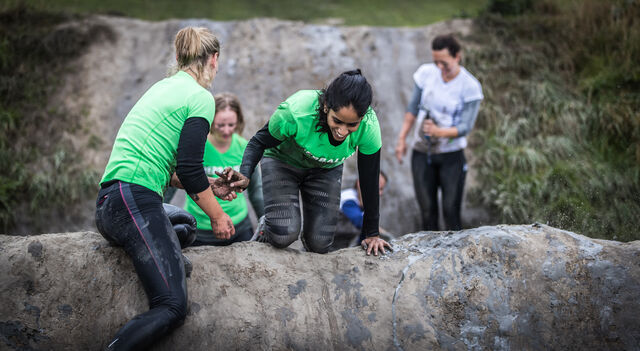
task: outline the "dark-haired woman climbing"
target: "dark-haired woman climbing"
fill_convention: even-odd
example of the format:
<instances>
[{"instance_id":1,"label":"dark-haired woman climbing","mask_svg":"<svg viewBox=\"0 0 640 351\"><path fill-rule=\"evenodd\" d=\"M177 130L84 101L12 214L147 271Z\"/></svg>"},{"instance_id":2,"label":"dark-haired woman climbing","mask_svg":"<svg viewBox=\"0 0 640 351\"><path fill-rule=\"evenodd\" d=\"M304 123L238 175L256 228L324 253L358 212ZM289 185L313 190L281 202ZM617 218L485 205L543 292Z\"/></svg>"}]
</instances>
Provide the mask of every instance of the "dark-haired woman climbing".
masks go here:
<instances>
[{"instance_id":1,"label":"dark-haired woman climbing","mask_svg":"<svg viewBox=\"0 0 640 351\"><path fill-rule=\"evenodd\" d=\"M324 89L298 91L280 104L267 123L249 142L245 151L240 172L247 178L231 184L232 187L246 188L254 168L263 156L261 167L262 171L265 215L254 238L280 248L287 247L299 238L301 229L303 233L301 238L306 251L326 254L332 244L338 218L343 161L357 152L359 177L361 184L364 206L364 218L362 230L367 254L383 252L390 245L379 237L379 184L381 133L376 115L371 106L373 90L359 69L342 73ZM299 192L302 197L303 222L300 209Z\"/></svg>"}]
</instances>

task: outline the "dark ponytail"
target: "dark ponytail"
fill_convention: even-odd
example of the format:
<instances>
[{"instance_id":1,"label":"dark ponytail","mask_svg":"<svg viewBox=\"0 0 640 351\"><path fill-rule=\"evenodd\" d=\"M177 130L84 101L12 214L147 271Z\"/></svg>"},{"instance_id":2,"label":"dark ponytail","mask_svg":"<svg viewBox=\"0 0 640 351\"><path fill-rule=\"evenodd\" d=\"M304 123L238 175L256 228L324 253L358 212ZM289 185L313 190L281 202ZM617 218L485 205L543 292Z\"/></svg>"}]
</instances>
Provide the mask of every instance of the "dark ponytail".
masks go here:
<instances>
[{"instance_id":1,"label":"dark ponytail","mask_svg":"<svg viewBox=\"0 0 640 351\"><path fill-rule=\"evenodd\" d=\"M345 71L332 81L327 88L321 90L318 99L319 104L318 111L318 122L316 127L318 132L330 132L327 122L327 113L323 107L337 111L342 108L352 106L360 118L364 117L372 102L372 88L363 75L360 69Z\"/></svg>"},{"instance_id":2,"label":"dark ponytail","mask_svg":"<svg viewBox=\"0 0 640 351\"><path fill-rule=\"evenodd\" d=\"M451 56L454 57L460 52L461 46L457 39L451 34L445 34L443 35L439 35L434 38L432 42L432 50L438 51L446 48Z\"/></svg>"}]
</instances>

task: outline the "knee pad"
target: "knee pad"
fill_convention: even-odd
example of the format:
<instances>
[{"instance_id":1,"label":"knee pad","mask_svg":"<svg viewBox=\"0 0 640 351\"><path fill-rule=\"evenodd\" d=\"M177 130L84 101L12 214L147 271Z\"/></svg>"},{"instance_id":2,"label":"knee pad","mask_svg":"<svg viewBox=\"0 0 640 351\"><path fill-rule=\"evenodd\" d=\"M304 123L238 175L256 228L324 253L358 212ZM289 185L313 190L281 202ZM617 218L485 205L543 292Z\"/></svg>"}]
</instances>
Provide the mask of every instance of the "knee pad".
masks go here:
<instances>
[{"instance_id":1,"label":"knee pad","mask_svg":"<svg viewBox=\"0 0 640 351\"><path fill-rule=\"evenodd\" d=\"M265 231L269 238L269 242L276 248L286 248L298 239L299 234L299 230L295 232L287 231L275 231L266 229Z\"/></svg>"},{"instance_id":2,"label":"knee pad","mask_svg":"<svg viewBox=\"0 0 640 351\"><path fill-rule=\"evenodd\" d=\"M269 241L275 248L286 248L298 239L301 229L300 216L291 215L293 216L289 218L275 218L270 220L266 217L264 232L268 235Z\"/></svg>"},{"instance_id":3,"label":"knee pad","mask_svg":"<svg viewBox=\"0 0 640 351\"><path fill-rule=\"evenodd\" d=\"M196 235L197 223L195 217L183 209L176 206L164 203L163 206L166 213L180 242L181 248L187 247L195 241Z\"/></svg>"},{"instance_id":4,"label":"knee pad","mask_svg":"<svg viewBox=\"0 0 640 351\"><path fill-rule=\"evenodd\" d=\"M333 241L333 237L326 239L322 239L320 240L316 239L308 238L303 235L301 239L304 247L308 252L312 252L322 254L327 253Z\"/></svg>"}]
</instances>

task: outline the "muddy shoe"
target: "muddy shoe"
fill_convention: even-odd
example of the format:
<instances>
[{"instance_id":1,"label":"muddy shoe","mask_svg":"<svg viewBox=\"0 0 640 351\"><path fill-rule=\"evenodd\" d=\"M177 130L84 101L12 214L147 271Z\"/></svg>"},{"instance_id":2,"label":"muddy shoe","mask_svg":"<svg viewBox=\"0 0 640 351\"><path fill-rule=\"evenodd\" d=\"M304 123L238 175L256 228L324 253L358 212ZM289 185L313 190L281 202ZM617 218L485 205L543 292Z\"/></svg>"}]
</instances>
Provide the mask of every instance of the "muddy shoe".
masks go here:
<instances>
[{"instance_id":1,"label":"muddy shoe","mask_svg":"<svg viewBox=\"0 0 640 351\"><path fill-rule=\"evenodd\" d=\"M266 243L268 243L268 239L264 229L265 229L265 219L264 215L259 218L257 227L250 241L256 241Z\"/></svg>"},{"instance_id":2,"label":"muddy shoe","mask_svg":"<svg viewBox=\"0 0 640 351\"><path fill-rule=\"evenodd\" d=\"M193 266L190 260L183 254L182 253L182 257L184 265L185 273L186 277L190 277L193 269Z\"/></svg>"}]
</instances>

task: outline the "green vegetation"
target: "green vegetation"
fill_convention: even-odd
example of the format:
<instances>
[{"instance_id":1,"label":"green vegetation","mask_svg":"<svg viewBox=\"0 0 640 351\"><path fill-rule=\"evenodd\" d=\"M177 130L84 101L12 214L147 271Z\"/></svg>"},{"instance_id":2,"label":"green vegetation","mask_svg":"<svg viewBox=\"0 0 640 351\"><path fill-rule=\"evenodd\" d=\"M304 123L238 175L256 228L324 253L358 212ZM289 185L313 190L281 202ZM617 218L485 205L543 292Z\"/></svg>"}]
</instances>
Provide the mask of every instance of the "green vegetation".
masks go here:
<instances>
[{"instance_id":1,"label":"green vegetation","mask_svg":"<svg viewBox=\"0 0 640 351\"><path fill-rule=\"evenodd\" d=\"M97 36L109 34L109 29L95 26L83 31L67 26L57 26L71 17L58 14L45 13L18 7L0 14L0 231L7 232L14 224L15 216L19 214L28 215L32 220L35 228L45 224L39 219L41 214L54 208L66 208L68 204L86 198L88 190L95 191L97 174L80 168L82 155L75 152L69 140L63 139L63 133L80 127L81 122L77 118L60 109L53 109L48 106L48 97L60 86L61 78L74 58L89 45L90 41Z\"/></svg>"},{"instance_id":2,"label":"green vegetation","mask_svg":"<svg viewBox=\"0 0 640 351\"><path fill-rule=\"evenodd\" d=\"M207 18L215 20L239 20L257 17L271 17L309 22L323 21L327 18L341 19L348 25L397 26L420 26L457 16L476 16L485 6L488 0L399 0L395 1L375 0L350 0L346 1L336 0L323 1L275 0L192 0L184 2L168 0L142 1L118 0L103 1L97 0L26 0L25 2L38 8L79 13L94 13L117 14L150 20L161 20L175 18Z\"/></svg>"},{"instance_id":3,"label":"green vegetation","mask_svg":"<svg viewBox=\"0 0 640 351\"><path fill-rule=\"evenodd\" d=\"M486 98L474 137L481 187L471 196L481 204L492 209L496 219L501 222L518 223L538 221L594 237L628 241L640 239L638 228L640 213L640 71L640 2L625 0L589 0L558 6L552 1L525 1L513 12L514 1L504 12L521 14L512 17L488 12L477 19L478 30L470 40L481 44L479 49L468 52L466 66L482 80ZM504 1L493 1L490 7L499 11L503 8L494 5Z\"/></svg>"}]
</instances>

